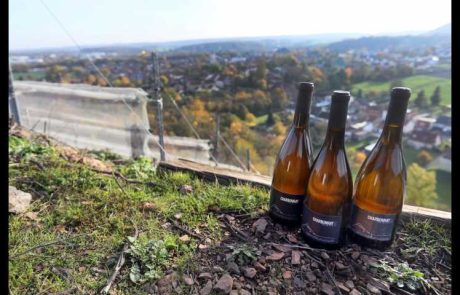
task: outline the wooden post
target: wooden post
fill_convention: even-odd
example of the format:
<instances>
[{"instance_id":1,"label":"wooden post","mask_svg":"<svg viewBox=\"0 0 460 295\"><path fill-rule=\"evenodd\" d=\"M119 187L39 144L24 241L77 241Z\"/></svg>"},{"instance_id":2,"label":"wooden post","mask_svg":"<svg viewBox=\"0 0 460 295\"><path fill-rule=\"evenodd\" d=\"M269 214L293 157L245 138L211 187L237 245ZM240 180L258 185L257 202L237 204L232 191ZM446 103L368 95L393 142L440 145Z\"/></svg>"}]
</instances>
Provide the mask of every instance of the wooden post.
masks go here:
<instances>
[{"instance_id":1,"label":"wooden post","mask_svg":"<svg viewBox=\"0 0 460 295\"><path fill-rule=\"evenodd\" d=\"M219 113L216 113L216 127L215 144L215 148L214 153L216 161L218 161L219 157L219 146L220 128L220 117Z\"/></svg>"},{"instance_id":2,"label":"wooden post","mask_svg":"<svg viewBox=\"0 0 460 295\"><path fill-rule=\"evenodd\" d=\"M251 171L251 164L250 155L250 151L248 147L247 152L247 170L250 171Z\"/></svg>"},{"instance_id":3,"label":"wooden post","mask_svg":"<svg viewBox=\"0 0 460 295\"><path fill-rule=\"evenodd\" d=\"M21 125L21 122L18 108L13 85L13 78L12 73L11 64L9 64L9 104L8 102L9 107L9 111L10 115L14 121L16 121L17 124Z\"/></svg>"},{"instance_id":4,"label":"wooden post","mask_svg":"<svg viewBox=\"0 0 460 295\"><path fill-rule=\"evenodd\" d=\"M159 73L159 65L158 61L157 56L153 51L151 55L152 71L150 77L150 87L152 87L152 92L153 96L157 103L157 120L159 141L160 147L161 145L160 152L160 160L165 161L164 133L163 118L162 114L163 110L163 101L160 92L161 89Z\"/></svg>"}]
</instances>

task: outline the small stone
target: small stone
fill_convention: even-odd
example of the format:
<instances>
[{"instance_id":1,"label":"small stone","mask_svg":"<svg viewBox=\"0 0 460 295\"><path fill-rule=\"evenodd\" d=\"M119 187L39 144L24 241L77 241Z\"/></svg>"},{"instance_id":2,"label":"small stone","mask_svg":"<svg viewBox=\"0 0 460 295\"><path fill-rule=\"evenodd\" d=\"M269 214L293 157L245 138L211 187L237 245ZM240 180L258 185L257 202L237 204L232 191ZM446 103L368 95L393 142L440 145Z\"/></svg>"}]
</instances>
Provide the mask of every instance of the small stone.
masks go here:
<instances>
[{"instance_id":1,"label":"small stone","mask_svg":"<svg viewBox=\"0 0 460 295\"><path fill-rule=\"evenodd\" d=\"M201 244L200 243L198 247L200 250L204 250L208 248L208 245Z\"/></svg>"},{"instance_id":2,"label":"small stone","mask_svg":"<svg viewBox=\"0 0 460 295\"><path fill-rule=\"evenodd\" d=\"M218 266L213 266L213 271L216 272L224 272L224 269L222 267Z\"/></svg>"},{"instance_id":3,"label":"small stone","mask_svg":"<svg viewBox=\"0 0 460 295\"><path fill-rule=\"evenodd\" d=\"M173 272L163 277L157 282L158 290L160 294L170 294L172 291L173 285L176 281L176 276L177 276L176 272Z\"/></svg>"},{"instance_id":4,"label":"small stone","mask_svg":"<svg viewBox=\"0 0 460 295\"><path fill-rule=\"evenodd\" d=\"M239 291L237 290L233 290L228 294L233 295L239 295Z\"/></svg>"},{"instance_id":5,"label":"small stone","mask_svg":"<svg viewBox=\"0 0 460 295\"><path fill-rule=\"evenodd\" d=\"M36 221L38 220L38 216L36 212L28 212L23 215L29 219L29 220Z\"/></svg>"},{"instance_id":6,"label":"small stone","mask_svg":"<svg viewBox=\"0 0 460 295\"><path fill-rule=\"evenodd\" d=\"M233 279L230 275L226 274L224 274L217 282L215 286L214 287L215 290L222 292L226 294L230 293L230 292L232 289L233 283Z\"/></svg>"},{"instance_id":7,"label":"small stone","mask_svg":"<svg viewBox=\"0 0 460 295\"><path fill-rule=\"evenodd\" d=\"M200 295L209 295L211 293L212 289L212 282L210 281L208 281L206 285L200 290Z\"/></svg>"},{"instance_id":8,"label":"small stone","mask_svg":"<svg viewBox=\"0 0 460 295\"><path fill-rule=\"evenodd\" d=\"M330 259L330 256L325 252L321 252L321 257L326 260Z\"/></svg>"},{"instance_id":9,"label":"small stone","mask_svg":"<svg viewBox=\"0 0 460 295\"><path fill-rule=\"evenodd\" d=\"M381 291L377 288L371 284L369 283L368 282L366 286L369 291L373 294L381 294Z\"/></svg>"},{"instance_id":10,"label":"small stone","mask_svg":"<svg viewBox=\"0 0 460 295\"><path fill-rule=\"evenodd\" d=\"M316 279L316 277L314 273L310 271L309 270L306 274L307 279L311 282L314 282Z\"/></svg>"},{"instance_id":11,"label":"small stone","mask_svg":"<svg viewBox=\"0 0 460 295\"><path fill-rule=\"evenodd\" d=\"M243 269L244 276L251 279L254 278L257 273L256 269L254 268L248 268L250 267Z\"/></svg>"},{"instance_id":12,"label":"small stone","mask_svg":"<svg viewBox=\"0 0 460 295\"><path fill-rule=\"evenodd\" d=\"M284 271L283 274L283 278L287 280L292 278L292 272L290 271Z\"/></svg>"},{"instance_id":13,"label":"small stone","mask_svg":"<svg viewBox=\"0 0 460 295\"><path fill-rule=\"evenodd\" d=\"M354 285L353 281L349 280L345 282L345 286L349 288L350 289L354 289Z\"/></svg>"},{"instance_id":14,"label":"small stone","mask_svg":"<svg viewBox=\"0 0 460 295\"><path fill-rule=\"evenodd\" d=\"M291 264L294 265L299 265L300 263L301 258L301 254L300 251L294 250L293 250L291 254Z\"/></svg>"},{"instance_id":15,"label":"small stone","mask_svg":"<svg viewBox=\"0 0 460 295\"><path fill-rule=\"evenodd\" d=\"M142 210L148 211L152 211L156 209L157 207L158 206L154 203L150 202L144 202L141 207Z\"/></svg>"},{"instance_id":16,"label":"small stone","mask_svg":"<svg viewBox=\"0 0 460 295\"><path fill-rule=\"evenodd\" d=\"M234 281L233 286L234 288L239 290L240 288L241 290L242 286L240 282L236 281Z\"/></svg>"},{"instance_id":17,"label":"small stone","mask_svg":"<svg viewBox=\"0 0 460 295\"><path fill-rule=\"evenodd\" d=\"M181 219L182 215L182 213L176 213L174 216L174 218L178 220Z\"/></svg>"},{"instance_id":18,"label":"small stone","mask_svg":"<svg viewBox=\"0 0 460 295\"><path fill-rule=\"evenodd\" d=\"M184 283L189 286L193 285L194 283L193 279L190 276L184 275L183 278Z\"/></svg>"},{"instance_id":19,"label":"small stone","mask_svg":"<svg viewBox=\"0 0 460 295\"><path fill-rule=\"evenodd\" d=\"M299 277L295 277L294 280L294 285L296 288L300 288L302 289L306 287L306 282L302 279Z\"/></svg>"},{"instance_id":20,"label":"small stone","mask_svg":"<svg viewBox=\"0 0 460 295\"><path fill-rule=\"evenodd\" d=\"M321 294L332 295L334 295L335 294L332 288L332 286L326 283L322 283L321 288Z\"/></svg>"},{"instance_id":21,"label":"small stone","mask_svg":"<svg viewBox=\"0 0 460 295\"><path fill-rule=\"evenodd\" d=\"M252 226L253 231L257 234L258 233L263 234L265 231L266 227L268 224L267 220L265 218L261 218L254 222Z\"/></svg>"},{"instance_id":22,"label":"small stone","mask_svg":"<svg viewBox=\"0 0 460 295\"><path fill-rule=\"evenodd\" d=\"M284 253L282 252L276 252L266 257L266 260L269 261L278 261L280 260L284 257Z\"/></svg>"},{"instance_id":23,"label":"small stone","mask_svg":"<svg viewBox=\"0 0 460 295\"><path fill-rule=\"evenodd\" d=\"M287 252L291 251L291 248L290 248L286 246L275 244L271 245L277 250L281 252Z\"/></svg>"},{"instance_id":24,"label":"small stone","mask_svg":"<svg viewBox=\"0 0 460 295\"><path fill-rule=\"evenodd\" d=\"M251 292L248 291L244 289L240 289L242 290L239 290L239 294L242 295L251 295Z\"/></svg>"},{"instance_id":25,"label":"small stone","mask_svg":"<svg viewBox=\"0 0 460 295\"><path fill-rule=\"evenodd\" d=\"M30 207L30 203L32 200L32 195L29 193L27 193L17 189L13 186L9 186L9 194L8 198L9 206L9 212L14 213L22 213L26 211Z\"/></svg>"},{"instance_id":26,"label":"small stone","mask_svg":"<svg viewBox=\"0 0 460 295\"><path fill-rule=\"evenodd\" d=\"M86 270L86 267L82 266L77 269L79 270L77 271L82 272Z\"/></svg>"},{"instance_id":27,"label":"small stone","mask_svg":"<svg viewBox=\"0 0 460 295\"><path fill-rule=\"evenodd\" d=\"M193 192L193 187L190 185L182 185L180 189L180 192L183 194L188 194Z\"/></svg>"},{"instance_id":28,"label":"small stone","mask_svg":"<svg viewBox=\"0 0 460 295\"><path fill-rule=\"evenodd\" d=\"M213 278L212 274L207 272L205 273L200 273L198 277L198 278L202 279L206 279L209 280Z\"/></svg>"},{"instance_id":29,"label":"small stone","mask_svg":"<svg viewBox=\"0 0 460 295\"><path fill-rule=\"evenodd\" d=\"M357 260L359 258L360 254L358 251L353 251L351 256L353 260Z\"/></svg>"},{"instance_id":30,"label":"small stone","mask_svg":"<svg viewBox=\"0 0 460 295\"><path fill-rule=\"evenodd\" d=\"M183 242L188 242L190 241L190 237L187 235L181 235L183 236L179 237L179 240Z\"/></svg>"},{"instance_id":31,"label":"small stone","mask_svg":"<svg viewBox=\"0 0 460 295\"><path fill-rule=\"evenodd\" d=\"M266 267L261 264L261 263L256 261L253 265L257 270L264 272L266 271Z\"/></svg>"},{"instance_id":32,"label":"small stone","mask_svg":"<svg viewBox=\"0 0 460 295\"><path fill-rule=\"evenodd\" d=\"M210 238L206 238L205 240L205 244L209 244L208 245L212 244L212 240Z\"/></svg>"},{"instance_id":33,"label":"small stone","mask_svg":"<svg viewBox=\"0 0 460 295\"><path fill-rule=\"evenodd\" d=\"M335 265L338 270L342 270L348 268L340 262L336 262Z\"/></svg>"},{"instance_id":34,"label":"small stone","mask_svg":"<svg viewBox=\"0 0 460 295\"><path fill-rule=\"evenodd\" d=\"M234 274L238 274L238 275L240 274L240 270L238 266L235 262L228 262L226 267L229 272Z\"/></svg>"},{"instance_id":35,"label":"small stone","mask_svg":"<svg viewBox=\"0 0 460 295\"><path fill-rule=\"evenodd\" d=\"M269 240L271 236L271 233L267 233L263 238L266 240Z\"/></svg>"},{"instance_id":36,"label":"small stone","mask_svg":"<svg viewBox=\"0 0 460 295\"><path fill-rule=\"evenodd\" d=\"M351 295L360 295L363 294L356 289L352 289L350 293L348 294Z\"/></svg>"},{"instance_id":37,"label":"small stone","mask_svg":"<svg viewBox=\"0 0 460 295\"><path fill-rule=\"evenodd\" d=\"M341 282L336 282L337 287L343 291L348 293L349 291L350 293L350 289L347 287Z\"/></svg>"},{"instance_id":38,"label":"small stone","mask_svg":"<svg viewBox=\"0 0 460 295\"><path fill-rule=\"evenodd\" d=\"M318 263L317 262L313 262L310 264L312 268L318 268Z\"/></svg>"},{"instance_id":39,"label":"small stone","mask_svg":"<svg viewBox=\"0 0 460 295\"><path fill-rule=\"evenodd\" d=\"M298 243L298 239L297 238L294 234L289 234L288 233L287 238L289 241L289 242L294 243Z\"/></svg>"}]
</instances>

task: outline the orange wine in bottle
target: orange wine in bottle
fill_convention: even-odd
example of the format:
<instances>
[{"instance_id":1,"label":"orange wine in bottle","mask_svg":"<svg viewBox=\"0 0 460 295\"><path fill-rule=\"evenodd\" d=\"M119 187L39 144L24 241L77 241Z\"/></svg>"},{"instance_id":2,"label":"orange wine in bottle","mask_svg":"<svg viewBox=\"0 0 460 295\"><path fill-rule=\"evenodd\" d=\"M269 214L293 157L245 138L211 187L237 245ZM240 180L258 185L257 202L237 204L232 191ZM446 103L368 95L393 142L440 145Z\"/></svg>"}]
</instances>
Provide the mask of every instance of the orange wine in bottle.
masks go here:
<instances>
[{"instance_id":1,"label":"orange wine in bottle","mask_svg":"<svg viewBox=\"0 0 460 295\"><path fill-rule=\"evenodd\" d=\"M311 169L306 191L306 197L303 204L303 209L301 229L302 233L308 244L314 247L318 247L332 249L340 247L344 243L345 237L345 228L349 219L351 199L353 191L353 185L350 167L347 158L345 148L344 139L350 93L346 91L334 91L331 98L328 126L324 142L315 160Z\"/></svg>"},{"instance_id":2,"label":"orange wine in bottle","mask_svg":"<svg viewBox=\"0 0 460 295\"><path fill-rule=\"evenodd\" d=\"M371 152L364 162L357 175L352 203L352 213L348 232L351 240L364 246L382 250L390 246L393 241L397 222L402 209L406 188L406 170L402 147L402 133L409 99L411 92L410 88L400 87L392 88L390 101L382 134Z\"/></svg>"},{"instance_id":3,"label":"orange wine in bottle","mask_svg":"<svg viewBox=\"0 0 460 295\"><path fill-rule=\"evenodd\" d=\"M299 84L297 101L293 123L288 132L286 139L282 145L276 160L270 194L270 202L269 215L276 221L280 223L293 226L299 224L302 210L302 205L305 195L305 185L309 175L312 158L312 151L311 142L308 130L308 124L312 94L314 89L314 83L303 82Z\"/></svg>"}]
</instances>

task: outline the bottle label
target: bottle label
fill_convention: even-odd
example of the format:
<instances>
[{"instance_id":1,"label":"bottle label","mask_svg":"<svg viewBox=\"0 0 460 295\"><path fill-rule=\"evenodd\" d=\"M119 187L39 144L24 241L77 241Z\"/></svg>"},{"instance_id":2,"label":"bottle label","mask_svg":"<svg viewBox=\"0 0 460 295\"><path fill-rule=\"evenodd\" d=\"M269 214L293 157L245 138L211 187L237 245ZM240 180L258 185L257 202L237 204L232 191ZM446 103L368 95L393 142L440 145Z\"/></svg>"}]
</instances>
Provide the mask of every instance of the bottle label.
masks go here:
<instances>
[{"instance_id":1,"label":"bottle label","mask_svg":"<svg viewBox=\"0 0 460 295\"><path fill-rule=\"evenodd\" d=\"M352 209L351 220L350 227L353 232L366 238L381 241L387 241L391 240L393 231L396 222L397 214L378 214L367 211L360 208L357 205L353 204Z\"/></svg>"},{"instance_id":2,"label":"bottle label","mask_svg":"<svg viewBox=\"0 0 460 295\"><path fill-rule=\"evenodd\" d=\"M301 212L302 208L302 203L304 199L305 195L294 195L283 193L277 190L272 187L270 193L270 212L276 216L281 218L295 221L300 219Z\"/></svg>"},{"instance_id":3,"label":"bottle label","mask_svg":"<svg viewBox=\"0 0 460 295\"><path fill-rule=\"evenodd\" d=\"M303 233L309 237L320 242L325 243L335 244L339 242L341 227L342 220L342 216L336 216L326 215L315 212L308 208L308 206L303 206L303 212L302 223L301 228Z\"/></svg>"}]
</instances>

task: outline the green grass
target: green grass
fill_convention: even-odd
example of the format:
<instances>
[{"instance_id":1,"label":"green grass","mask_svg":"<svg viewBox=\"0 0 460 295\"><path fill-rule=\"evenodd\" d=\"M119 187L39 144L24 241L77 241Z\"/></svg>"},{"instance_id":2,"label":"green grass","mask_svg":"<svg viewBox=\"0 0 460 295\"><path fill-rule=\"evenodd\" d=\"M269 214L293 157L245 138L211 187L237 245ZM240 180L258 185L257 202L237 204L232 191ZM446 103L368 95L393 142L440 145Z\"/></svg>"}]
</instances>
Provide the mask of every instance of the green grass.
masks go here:
<instances>
[{"instance_id":1,"label":"green grass","mask_svg":"<svg viewBox=\"0 0 460 295\"><path fill-rule=\"evenodd\" d=\"M439 199L438 198L439 208L440 210L444 210L451 211L452 189L452 174L448 172L439 170L436 170L436 176L437 184L436 189Z\"/></svg>"},{"instance_id":2,"label":"green grass","mask_svg":"<svg viewBox=\"0 0 460 295\"><path fill-rule=\"evenodd\" d=\"M441 104L444 105L451 104L451 79L431 76L425 75L416 75L402 79L403 85L412 89L413 94L414 98L419 91L424 90L427 97L430 98L434 91L437 86L441 86L441 97L442 99ZM352 90L354 93L360 89L363 91L363 94L367 94L372 90L378 92L389 92L390 86L390 81L386 82L363 82L352 85Z\"/></svg>"},{"instance_id":3,"label":"green grass","mask_svg":"<svg viewBox=\"0 0 460 295\"><path fill-rule=\"evenodd\" d=\"M37 214L36 220L23 214L9 214L9 286L11 294L59 293L76 286L78 294L94 294L100 291L113 271L121 249L138 228L139 233L138 242L131 242L131 254L127 254L127 262L111 290L117 294L145 294L141 283L131 281L153 281L169 269L176 269L179 274L193 256L199 242L193 236L190 241L182 241L178 238L185 234L173 228L164 226L168 219L181 214L178 222L192 231L198 230L202 235L210 238L214 244L224 236L214 213L215 209L253 212L267 207L269 194L264 190L245 185L222 186L216 183L205 182L188 173L167 173L154 170L150 160L143 158L116 167L127 178L158 183L154 186L133 184L118 179L121 189L113 176L92 171L88 166L69 162L61 158L54 148L10 136L9 184L27 192L38 192L42 197L34 200L31 211ZM186 195L180 193L180 187L185 184L192 185L193 192ZM58 240L63 241L30 251L30 248ZM31 159L41 163L46 169L30 163ZM145 203L153 204L154 209L146 210ZM155 254L150 250L153 246L161 252ZM64 270L67 275L63 275L59 270Z\"/></svg>"},{"instance_id":4,"label":"green grass","mask_svg":"<svg viewBox=\"0 0 460 295\"><path fill-rule=\"evenodd\" d=\"M18 72L13 74L14 78L14 79L31 80L40 80L44 78L46 74L46 71L39 71L35 72ZM29 77L30 75L30 79Z\"/></svg>"}]
</instances>

